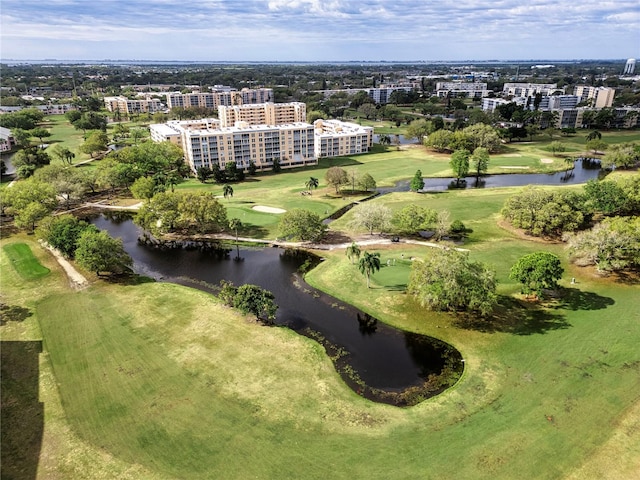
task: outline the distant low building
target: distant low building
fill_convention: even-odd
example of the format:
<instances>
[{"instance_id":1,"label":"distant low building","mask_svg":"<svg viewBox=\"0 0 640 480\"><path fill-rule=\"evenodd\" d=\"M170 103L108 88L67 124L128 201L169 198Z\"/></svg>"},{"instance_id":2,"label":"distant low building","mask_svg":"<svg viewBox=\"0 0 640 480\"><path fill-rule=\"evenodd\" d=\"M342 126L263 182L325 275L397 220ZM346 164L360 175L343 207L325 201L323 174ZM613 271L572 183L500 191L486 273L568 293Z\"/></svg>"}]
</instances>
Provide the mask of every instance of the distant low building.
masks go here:
<instances>
[{"instance_id":1,"label":"distant low building","mask_svg":"<svg viewBox=\"0 0 640 480\"><path fill-rule=\"evenodd\" d=\"M121 114L126 115L146 113L155 113L164 110L164 106L160 100L156 98L149 97L141 99L130 99L124 96L117 96L113 97L105 97L104 101L106 109L111 112L118 112Z\"/></svg>"},{"instance_id":2,"label":"distant low building","mask_svg":"<svg viewBox=\"0 0 640 480\"><path fill-rule=\"evenodd\" d=\"M520 83L516 82L517 83L505 83L503 87L503 96L514 97L535 97L536 94L547 95L547 96L557 92L564 94L564 89L558 88L557 84Z\"/></svg>"},{"instance_id":3,"label":"distant low building","mask_svg":"<svg viewBox=\"0 0 640 480\"><path fill-rule=\"evenodd\" d=\"M454 97L481 98L486 97L489 93L487 89L487 83L479 82L467 82L458 81L454 82L436 82L436 95L441 98Z\"/></svg>"}]
</instances>

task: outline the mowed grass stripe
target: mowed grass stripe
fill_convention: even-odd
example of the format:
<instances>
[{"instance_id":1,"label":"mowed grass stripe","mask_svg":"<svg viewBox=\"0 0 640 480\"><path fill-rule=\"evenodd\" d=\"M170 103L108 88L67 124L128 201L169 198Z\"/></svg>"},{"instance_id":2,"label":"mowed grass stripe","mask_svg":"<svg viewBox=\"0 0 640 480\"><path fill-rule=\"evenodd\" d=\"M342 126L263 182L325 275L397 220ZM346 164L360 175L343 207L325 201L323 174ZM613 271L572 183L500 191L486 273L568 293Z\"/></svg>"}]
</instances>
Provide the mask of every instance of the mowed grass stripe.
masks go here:
<instances>
[{"instance_id":1,"label":"mowed grass stripe","mask_svg":"<svg viewBox=\"0 0 640 480\"><path fill-rule=\"evenodd\" d=\"M12 265L21 277L26 280L33 280L38 279L50 273L49 269L41 265L37 258L33 254L30 247L24 243L12 243L3 246L3 249L9 258Z\"/></svg>"},{"instance_id":2,"label":"mowed grass stripe","mask_svg":"<svg viewBox=\"0 0 640 480\"><path fill-rule=\"evenodd\" d=\"M63 403L71 422L82 437L111 451L121 458L177 475L187 472L196 473L211 467L211 462L218 458L217 452L234 434L234 425L226 420L238 418L241 403L215 399L216 392L204 388L173 360L164 355L162 349L145 338L144 332L133 332L126 312L122 312L106 295L95 292L88 295L61 295L46 299L38 305L38 313L46 344L60 389ZM216 422L206 421L215 416Z\"/></svg>"}]
</instances>

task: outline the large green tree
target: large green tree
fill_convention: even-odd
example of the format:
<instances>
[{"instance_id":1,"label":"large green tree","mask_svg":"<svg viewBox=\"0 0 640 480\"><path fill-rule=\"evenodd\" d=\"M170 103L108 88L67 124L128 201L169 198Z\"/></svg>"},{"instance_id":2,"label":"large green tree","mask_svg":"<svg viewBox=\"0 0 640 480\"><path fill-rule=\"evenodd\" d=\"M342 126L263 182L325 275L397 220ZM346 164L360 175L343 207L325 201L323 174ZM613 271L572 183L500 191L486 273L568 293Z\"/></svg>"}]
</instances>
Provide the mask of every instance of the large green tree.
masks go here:
<instances>
[{"instance_id":1,"label":"large green tree","mask_svg":"<svg viewBox=\"0 0 640 480\"><path fill-rule=\"evenodd\" d=\"M586 205L591 212L600 213L607 215L612 215L619 214L625 211L629 202L624 189L616 181L604 180L600 181L596 180L589 180L584 188Z\"/></svg>"},{"instance_id":2,"label":"large green tree","mask_svg":"<svg viewBox=\"0 0 640 480\"><path fill-rule=\"evenodd\" d=\"M75 258L79 265L99 275L104 272L111 273L122 273L128 270L132 266L133 262L131 258L124 249L122 240L112 238L106 231L96 231L92 229L87 229L80 236L77 242L77 248L75 252Z\"/></svg>"},{"instance_id":3,"label":"large green tree","mask_svg":"<svg viewBox=\"0 0 640 480\"><path fill-rule=\"evenodd\" d=\"M431 125L427 120L423 119L418 119L420 120L415 120L410 123L405 130L404 136L408 139L416 139L419 143L423 143L423 138L429 134L431 130Z\"/></svg>"},{"instance_id":4,"label":"large green tree","mask_svg":"<svg viewBox=\"0 0 640 480\"><path fill-rule=\"evenodd\" d=\"M85 142L79 147L79 151L89 154L92 158L95 153L102 152L106 150L108 145L109 140L107 134L100 130L93 130L87 134Z\"/></svg>"},{"instance_id":5,"label":"large green tree","mask_svg":"<svg viewBox=\"0 0 640 480\"><path fill-rule=\"evenodd\" d=\"M454 151L451 156L450 165L453 171L458 183L469 173L469 159L470 155L469 150L464 149Z\"/></svg>"},{"instance_id":6,"label":"large green tree","mask_svg":"<svg viewBox=\"0 0 640 480\"><path fill-rule=\"evenodd\" d=\"M66 209L70 208L72 202L77 201L82 199L87 191L87 186L85 177L81 174L81 170L65 165L57 164L53 164L42 167L34 173L34 178L50 184L55 188L58 198L63 199Z\"/></svg>"},{"instance_id":7,"label":"large green tree","mask_svg":"<svg viewBox=\"0 0 640 480\"><path fill-rule=\"evenodd\" d=\"M434 248L421 260L413 261L408 286L408 293L414 296L422 306L431 310L448 311L473 311L485 316L491 313L497 301L495 273L483 264L469 260L468 253L450 249L440 249Z\"/></svg>"},{"instance_id":8,"label":"large green tree","mask_svg":"<svg viewBox=\"0 0 640 480\"><path fill-rule=\"evenodd\" d=\"M414 234L422 230L427 230L434 226L438 219L438 215L436 211L430 208L417 205L412 203L395 212L392 217L392 223L398 233Z\"/></svg>"},{"instance_id":9,"label":"large green tree","mask_svg":"<svg viewBox=\"0 0 640 480\"><path fill-rule=\"evenodd\" d=\"M362 190L366 192L370 190L375 190L377 185L375 179L368 173L366 172L360 176L357 181L358 187Z\"/></svg>"},{"instance_id":10,"label":"large green tree","mask_svg":"<svg viewBox=\"0 0 640 480\"><path fill-rule=\"evenodd\" d=\"M625 143L623 144L616 144L609 146L607 153L603 157L601 161L603 168L611 168L628 169L637 165L640 161L640 145L632 143Z\"/></svg>"},{"instance_id":11,"label":"large green tree","mask_svg":"<svg viewBox=\"0 0 640 480\"><path fill-rule=\"evenodd\" d=\"M526 295L535 294L538 298L542 298L545 289L558 289L557 281L561 278L564 271L559 257L553 253L547 252L536 252L521 257L512 267L510 271L510 278L522 283L521 292Z\"/></svg>"},{"instance_id":12,"label":"large green tree","mask_svg":"<svg viewBox=\"0 0 640 480\"><path fill-rule=\"evenodd\" d=\"M640 217L612 217L604 220L589 230L583 231L569 237L568 246L571 260L578 265L582 266L595 265L599 272L606 273L640 267Z\"/></svg>"},{"instance_id":13,"label":"large green tree","mask_svg":"<svg viewBox=\"0 0 640 480\"><path fill-rule=\"evenodd\" d=\"M57 204L57 196L55 188L51 185L45 182L33 179L17 182L10 188L6 188L0 191L0 202L3 211L14 216L14 221L19 228L23 228L32 229L37 221L42 219L52 211Z\"/></svg>"},{"instance_id":14,"label":"large green tree","mask_svg":"<svg viewBox=\"0 0 640 480\"><path fill-rule=\"evenodd\" d=\"M265 319L269 322L273 322L276 318L277 306L274 295L269 291L255 285L246 284L237 288L232 305L246 314L253 314L258 319Z\"/></svg>"},{"instance_id":15,"label":"large green tree","mask_svg":"<svg viewBox=\"0 0 640 480\"><path fill-rule=\"evenodd\" d=\"M156 180L152 177L148 177L144 176L146 177L141 177L135 180L129 188L134 198L147 200L153 197L157 192L158 194Z\"/></svg>"},{"instance_id":16,"label":"large green tree","mask_svg":"<svg viewBox=\"0 0 640 480\"><path fill-rule=\"evenodd\" d=\"M70 214L64 214L62 215L46 217L45 221L41 222L36 232L39 238L43 240L53 247L57 249L67 258L74 258L80 236L86 229L92 229L98 231L96 227Z\"/></svg>"},{"instance_id":17,"label":"large green tree","mask_svg":"<svg viewBox=\"0 0 640 480\"><path fill-rule=\"evenodd\" d=\"M325 174L325 179L328 185L334 187L336 193L338 193L343 185L347 185L349 182L348 176L346 171L340 167L335 166L328 169Z\"/></svg>"},{"instance_id":18,"label":"large green tree","mask_svg":"<svg viewBox=\"0 0 640 480\"><path fill-rule=\"evenodd\" d=\"M319 215L313 212L304 209L294 208L284 213L281 218L279 225L279 233L281 237L297 241L311 241L313 242L321 240L325 233L327 228L323 223Z\"/></svg>"},{"instance_id":19,"label":"large green tree","mask_svg":"<svg viewBox=\"0 0 640 480\"><path fill-rule=\"evenodd\" d=\"M180 192L178 195L178 209L180 213L179 220L182 228L200 233L213 233L223 231L227 228L228 222L226 212L226 208L219 202L214 193L210 192Z\"/></svg>"},{"instance_id":20,"label":"large green tree","mask_svg":"<svg viewBox=\"0 0 640 480\"><path fill-rule=\"evenodd\" d=\"M532 186L527 186L519 193L508 198L502 210L502 216L515 227L524 229L529 234L535 236L560 236L565 232L571 232L583 227L589 218L582 195L569 191L555 191Z\"/></svg>"},{"instance_id":21,"label":"large green tree","mask_svg":"<svg viewBox=\"0 0 640 480\"><path fill-rule=\"evenodd\" d=\"M478 177L488 171L488 167L490 159L489 152L485 147L478 147L474 149L470 159L472 163L474 172Z\"/></svg>"}]
</instances>

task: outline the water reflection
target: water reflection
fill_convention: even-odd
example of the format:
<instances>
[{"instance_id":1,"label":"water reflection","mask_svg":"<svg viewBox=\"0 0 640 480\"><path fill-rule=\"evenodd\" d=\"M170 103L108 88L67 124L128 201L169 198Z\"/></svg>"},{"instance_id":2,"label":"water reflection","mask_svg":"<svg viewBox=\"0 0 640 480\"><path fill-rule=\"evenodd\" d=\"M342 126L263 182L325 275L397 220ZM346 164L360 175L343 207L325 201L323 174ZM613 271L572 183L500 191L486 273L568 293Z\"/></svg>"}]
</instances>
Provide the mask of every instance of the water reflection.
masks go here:
<instances>
[{"instance_id":1,"label":"water reflection","mask_svg":"<svg viewBox=\"0 0 640 480\"><path fill-rule=\"evenodd\" d=\"M598 179L601 175L600 163L598 159L577 159L572 168L565 171L546 174L518 173L508 173L497 175L469 176L459 181L454 177L424 178L424 185L423 192L432 192L471 188L507 187L514 186L539 185L581 184L593 179ZM393 187L379 188L377 192L384 193L409 191L409 180L396 183Z\"/></svg>"}]
</instances>

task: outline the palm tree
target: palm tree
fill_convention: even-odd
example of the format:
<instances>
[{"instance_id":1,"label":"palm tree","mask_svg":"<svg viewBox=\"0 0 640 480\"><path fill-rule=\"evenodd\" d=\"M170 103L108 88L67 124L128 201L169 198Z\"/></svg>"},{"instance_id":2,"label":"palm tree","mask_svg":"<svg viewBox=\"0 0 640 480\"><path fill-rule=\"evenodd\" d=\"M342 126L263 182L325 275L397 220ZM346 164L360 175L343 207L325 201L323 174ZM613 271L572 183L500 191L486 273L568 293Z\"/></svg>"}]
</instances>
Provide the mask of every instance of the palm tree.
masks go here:
<instances>
[{"instance_id":1,"label":"palm tree","mask_svg":"<svg viewBox=\"0 0 640 480\"><path fill-rule=\"evenodd\" d=\"M238 229L242 227L242 222L237 218L233 218L229 220L229 227L233 230L235 231L236 242L237 256L236 258L240 258L239 256L238 235Z\"/></svg>"},{"instance_id":2,"label":"palm tree","mask_svg":"<svg viewBox=\"0 0 640 480\"><path fill-rule=\"evenodd\" d=\"M589 141L596 139L600 139L602 138L602 134L597 130L593 130L587 135L586 140Z\"/></svg>"},{"instance_id":3,"label":"palm tree","mask_svg":"<svg viewBox=\"0 0 640 480\"><path fill-rule=\"evenodd\" d=\"M367 288L370 289L370 277L375 271L379 271L381 266L379 253L370 253L365 251L363 255L359 260L358 265L359 269L363 275L365 275L367 279Z\"/></svg>"},{"instance_id":4,"label":"palm tree","mask_svg":"<svg viewBox=\"0 0 640 480\"><path fill-rule=\"evenodd\" d=\"M233 197L233 188L230 186L232 185L225 184L223 188L223 195L225 199L229 197Z\"/></svg>"},{"instance_id":5,"label":"palm tree","mask_svg":"<svg viewBox=\"0 0 640 480\"><path fill-rule=\"evenodd\" d=\"M361 254L361 250L359 246L354 242L349 246L347 247L345 252L347 257L350 259L352 264L354 263L354 258L359 259Z\"/></svg>"},{"instance_id":6,"label":"palm tree","mask_svg":"<svg viewBox=\"0 0 640 480\"><path fill-rule=\"evenodd\" d=\"M391 136L387 134L381 134L379 137L379 144L384 145L389 145L391 142Z\"/></svg>"},{"instance_id":7,"label":"palm tree","mask_svg":"<svg viewBox=\"0 0 640 480\"><path fill-rule=\"evenodd\" d=\"M317 188L319 184L319 180L318 179L314 177L310 177L308 181L305 184L310 194L313 188Z\"/></svg>"}]
</instances>

